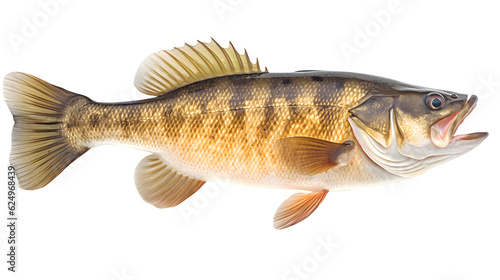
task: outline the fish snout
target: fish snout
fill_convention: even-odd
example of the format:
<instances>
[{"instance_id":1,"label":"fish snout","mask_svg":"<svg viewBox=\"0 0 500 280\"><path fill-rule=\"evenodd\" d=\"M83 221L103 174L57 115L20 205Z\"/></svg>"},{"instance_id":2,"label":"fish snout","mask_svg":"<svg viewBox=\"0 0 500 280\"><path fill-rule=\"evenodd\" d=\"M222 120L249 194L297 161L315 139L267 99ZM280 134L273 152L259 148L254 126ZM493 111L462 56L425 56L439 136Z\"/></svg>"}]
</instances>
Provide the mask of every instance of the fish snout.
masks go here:
<instances>
[{"instance_id":1,"label":"fish snout","mask_svg":"<svg viewBox=\"0 0 500 280\"><path fill-rule=\"evenodd\" d=\"M460 96L455 94L457 97L457 102L465 102L461 109L437 122L431 127L431 138L433 142L437 147L442 148L446 148L451 142L469 140L484 140L488 136L488 132L482 132L460 135L455 135L458 128L463 122L468 115L470 115L477 105L478 99L477 95L471 95L469 99L460 100L464 95L467 99L467 95L460 94Z\"/></svg>"}]
</instances>

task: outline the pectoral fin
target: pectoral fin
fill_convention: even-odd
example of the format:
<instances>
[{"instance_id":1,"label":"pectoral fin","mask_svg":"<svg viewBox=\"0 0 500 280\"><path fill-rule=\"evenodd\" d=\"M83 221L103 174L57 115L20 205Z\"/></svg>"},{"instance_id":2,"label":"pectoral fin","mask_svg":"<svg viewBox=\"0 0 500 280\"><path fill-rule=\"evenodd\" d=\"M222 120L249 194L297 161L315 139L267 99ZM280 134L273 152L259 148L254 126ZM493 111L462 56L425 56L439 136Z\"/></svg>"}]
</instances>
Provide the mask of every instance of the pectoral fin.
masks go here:
<instances>
[{"instance_id":1,"label":"pectoral fin","mask_svg":"<svg viewBox=\"0 0 500 280\"><path fill-rule=\"evenodd\" d=\"M277 229L283 229L289 227L298 223L305 219L314 212L324 199L328 193L327 189L326 190L308 193L297 193L293 195L283 202L278 209L275 214L274 219L274 227Z\"/></svg>"},{"instance_id":2,"label":"pectoral fin","mask_svg":"<svg viewBox=\"0 0 500 280\"><path fill-rule=\"evenodd\" d=\"M197 191L205 182L189 176L184 175L168 166L158 155L153 154L144 158L137 166L135 174L135 182L140 195L145 201L159 208L173 207L179 204Z\"/></svg>"},{"instance_id":3,"label":"pectoral fin","mask_svg":"<svg viewBox=\"0 0 500 280\"><path fill-rule=\"evenodd\" d=\"M275 144L276 151L282 163L296 172L306 175L314 175L325 171L338 165L347 163L351 159L354 146L353 141L347 141L343 143L337 143L320 139L308 137L290 137L277 140Z\"/></svg>"}]
</instances>

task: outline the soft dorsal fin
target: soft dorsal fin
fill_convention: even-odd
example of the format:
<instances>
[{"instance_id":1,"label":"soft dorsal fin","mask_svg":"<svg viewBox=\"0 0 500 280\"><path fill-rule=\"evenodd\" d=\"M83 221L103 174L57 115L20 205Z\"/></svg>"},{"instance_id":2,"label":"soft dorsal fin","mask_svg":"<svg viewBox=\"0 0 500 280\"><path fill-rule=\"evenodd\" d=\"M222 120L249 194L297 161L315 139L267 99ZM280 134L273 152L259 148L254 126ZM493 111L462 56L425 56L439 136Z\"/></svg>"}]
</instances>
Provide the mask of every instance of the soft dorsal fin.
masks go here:
<instances>
[{"instance_id":1,"label":"soft dorsal fin","mask_svg":"<svg viewBox=\"0 0 500 280\"><path fill-rule=\"evenodd\" d=\"M196 192L205 182L189 176L184 175L171 168L155 153L144 158L137 166L135 174L135 182L140 195L145 201L159 208L173 207L179 204Z\"/></svg>"},{"instance_id":2,"label":"soft dorsal fin","mask_svg":"<svg viewBox=\"0 0 500 280\"><path fill-rule=\"evenodd\" d=\"M136 87L140 92L151 95L158 96L178 87L201 80L225 75L245 73L256 73L267 72L267 68L262 72L257 58L256 63L252 63L246 51L242 54L239 54L230 41L228 48L222 48L217 42L212 39L210 43L199 42L194 46L187 44L179 48L175 48L168 51L163 50L152 54L146 58L140 66L136 74L134 83Z\"/></svg>"},{"instance_id":3,"label":"soft dorsal fin","mask_svg":"<svg viewBox=\"0 0 500 280\"><path fill-rule=\"evenodd\" d=\"M283 202L278 209L275 214L274 219L274 227L277 229L283 229L289 227L298 223L305 219L314 212L324 199L329 191L323 190L315 192L307 193L297 193L293 195Z\"/></svg>"}]
</instances>

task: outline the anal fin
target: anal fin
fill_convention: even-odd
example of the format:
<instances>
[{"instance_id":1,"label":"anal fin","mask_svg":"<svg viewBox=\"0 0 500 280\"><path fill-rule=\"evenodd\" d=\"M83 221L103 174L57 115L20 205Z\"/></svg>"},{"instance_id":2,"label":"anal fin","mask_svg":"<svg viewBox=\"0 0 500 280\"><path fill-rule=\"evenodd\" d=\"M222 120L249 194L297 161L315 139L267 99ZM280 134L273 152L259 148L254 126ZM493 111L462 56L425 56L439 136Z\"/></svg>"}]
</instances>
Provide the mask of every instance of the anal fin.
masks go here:
<instances>
[{"instance_id":1,"label":"anal fin","mask_svg":"<svg viewBox=\"0 0 500 280\"><path fill-rule=\"evenodd\" d=\"M146 157L138 164L135 174L135 180L138 191L142 198L147 202L159 208L173 207L179 204L196 192L206 182L189 176L184 175L168 166L159 155L153 154Z\"/></svg>"},{"instance_id":2,"label":"anal fin","mask_svg":"<svg viewBox=\"0 0 500 280\"><path fill-rule=\"evenodd\" d=\"M324 190L320 191L308 193L297 193L293 195L283 202L278 209L275 214L274 219L274 227L277 229L283 229L289 227L298 223L305 219L313 213L325 198L329 190Z\"/></svg>"}]
</instances>

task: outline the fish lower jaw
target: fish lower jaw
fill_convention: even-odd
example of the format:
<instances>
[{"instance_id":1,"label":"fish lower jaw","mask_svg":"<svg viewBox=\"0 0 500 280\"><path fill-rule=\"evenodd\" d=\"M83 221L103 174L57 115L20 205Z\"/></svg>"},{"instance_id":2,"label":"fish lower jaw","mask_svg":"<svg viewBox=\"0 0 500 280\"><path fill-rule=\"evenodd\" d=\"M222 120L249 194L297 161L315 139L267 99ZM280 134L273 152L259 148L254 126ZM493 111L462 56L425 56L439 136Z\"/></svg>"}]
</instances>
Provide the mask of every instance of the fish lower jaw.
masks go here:
<instances>
[{"instance_id":1,"label":"fish lower jaw","mask_svg":"<svg viewBox=\"0 0 500 280\"><path fill-rule=\"evenodd\" d=\"M488 137L488 132L477 132L475 133L456 135L451 138L450 143L458 141L465 141L476 140Z\"/></svg>"},{"instance_id":2,"label":"fish lower jaw","mask_svg":"<svg viewBox=\"0 0 500 280\"><path fill-rule=\"evenodd\" d=\"M449 145L460 141L469 141L485 139L488 135L488 133L486 132L480 132L465 134L453 135L449 134L441 135L441 134L438 130L433 127L431 129L431 137L433 144L439 148L445 148Z\"/></svg>"}]
</instances>

